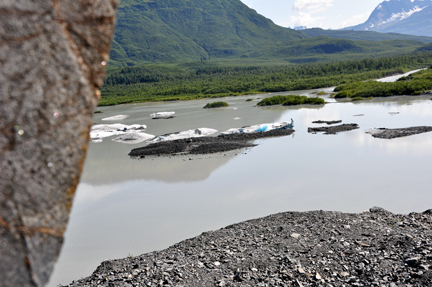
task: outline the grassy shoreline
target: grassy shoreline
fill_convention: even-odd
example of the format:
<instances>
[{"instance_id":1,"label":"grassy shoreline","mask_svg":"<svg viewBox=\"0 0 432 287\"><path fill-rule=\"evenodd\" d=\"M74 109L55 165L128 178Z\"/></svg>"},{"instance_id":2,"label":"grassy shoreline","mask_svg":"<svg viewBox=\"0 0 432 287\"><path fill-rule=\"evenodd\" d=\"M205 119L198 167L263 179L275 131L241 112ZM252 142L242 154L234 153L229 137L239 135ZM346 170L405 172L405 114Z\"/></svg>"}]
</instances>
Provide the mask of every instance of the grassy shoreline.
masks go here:
<instances>
[{"instance_id":1,"label":"grassy shoreline","mask_svg":"<svg viewBox=\"0 0 432 287\"><path fill-rule=\"evenodd\" d=\"M224 97L312 89L332 87L380 78L397 74L402 74L411 70L428 67L432 62L432 53L420 53L409 55L377 59L368 59L352 61L330 62L315 64L280 66L246 66L224 67L203 67L186 69L173 66L166 66L156 65L124 68L107 76L105 83L101 88L102 96L98 106L106 106L131 103L169 101L220 98Z\"/></svg>"},{"instance_id":2,"label":"grassy shoreline","mask_svg":"<svg viewBox=\"0 0 432 287\"><path fill-rule=\"evenodd\" d=\"M380 82L374 81L358 82L342 85L335 88L335 92L339 92L335 96L336 99L346 98L350 98L353 100L369 99L375 97L385 97L405 95L420 95L432 90L432 67L427 68L429 69L419 71L417 72L401 78L394 82Z\"/></svg>"}]
</instances>

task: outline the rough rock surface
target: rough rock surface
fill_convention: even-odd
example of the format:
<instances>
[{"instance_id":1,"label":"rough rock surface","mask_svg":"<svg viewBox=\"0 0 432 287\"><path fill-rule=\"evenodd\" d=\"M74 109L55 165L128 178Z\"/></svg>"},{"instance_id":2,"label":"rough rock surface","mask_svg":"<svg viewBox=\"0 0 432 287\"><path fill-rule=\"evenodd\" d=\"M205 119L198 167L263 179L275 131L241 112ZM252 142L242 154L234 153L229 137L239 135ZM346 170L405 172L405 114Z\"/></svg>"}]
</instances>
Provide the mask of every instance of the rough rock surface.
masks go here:
<instances>
[{"instance_id":1,"label":"rough rock surface","mask_svg":"<svg viewBox=\"0 0 432 287\"><path fill-rule=\"evenodd\" d=\"M409 136L423 133L430 132L432 131L432 127L430 126L420 126L416 127L402 128L394 129L380 128L375 130L371 130L366 133L370 133L373 137L377 138L386 139L390 139Z\"/></svg>"},{"instance_id":2,"label":"rough rock surface","mask_svg":"<svg viewBox=\"0 0 432 287\"><path fill-rule=\"evenodd\" d=\"M105 261L96 269L92 275L72 283L67 286L116 286L121 287L144 286L292 286L432 286L432 209L422 213L412 213L408 215L397 215L377 207L360 214L318 211L308 212L286 212L229 226L216 231L204 233L194 238L183 241L165 250L122 259Z\"/></svg>"},{"instance_id":3,"label":"rough rock surface","mask_svg":"<svg viewBox=\"0 0 432 287\"><path fill-rule=\"evenodd\" d=\"M342 124L342 125L326 127L310 127L308 128L308 132L310 133L325 132L323 133L327 135L331 134L335 134L341 132L348 131L356 129L360 128L359 127L357 124Z\"/></svg>"},{"instance_id":4,"label":"rough rock surface","mask_svg":"<svg viewBox=\"0 0 432 287\"><path fill-rule=\"evenodd\" d=\"M162 155L173 155L180 154L184 155L189 154L205 154L223 152L255 146L255 145L249 142L256 139L291 135L295 131L292 129L278 129L265 132L247 133L241 133L225 135L220 135L216 137L206 136L208 137L200 137L167 141L155 143L139 148L134 149L128 154L132 157L159 156Z\"/></svg>"},{"instance_id":5,"label":"rough rock surface","mask_svg":"<svg viewBox=\"0 0 432 287\"><path fill-rule=\"evenodd\" d=\"M98 87L102 85L115 19L116 0L79 1L75 0L0 0L0 214L0 286L44 286L48 280L60 250L71 204L86 153L93 112L100 95Z\"/></svg>"}]
</instances>

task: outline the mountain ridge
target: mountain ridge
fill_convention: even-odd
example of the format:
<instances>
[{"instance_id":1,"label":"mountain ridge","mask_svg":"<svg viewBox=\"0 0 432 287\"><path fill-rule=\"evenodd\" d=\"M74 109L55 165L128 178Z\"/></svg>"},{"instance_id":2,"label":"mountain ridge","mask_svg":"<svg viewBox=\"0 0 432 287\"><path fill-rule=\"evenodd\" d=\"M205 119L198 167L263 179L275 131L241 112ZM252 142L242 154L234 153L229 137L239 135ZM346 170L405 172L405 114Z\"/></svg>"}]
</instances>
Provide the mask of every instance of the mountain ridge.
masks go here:
<instances>
[{"instance_id":1,"label":"mountain ridge","mask_svg":"<svg viewBox=\"0 0 432 287\"><path fill-rule=\"evenodd\" d=\"M409 37L402 35L390 36L360 33L356 36L349 32L345 35L336 36L335 32L324 32L319 35L309 35L305 32L279 26L247 6L238 0L120 0L115 33L110 54L110 67L131 66L148 63L201 62L208 61L233 60L253 63L271 61L284 64L346 59L364 57L377 57L410 52L432 41L432 39ZM369 44L362 42L371 39L378 40ZM400 39L400 43L382 40L391 40Z\"/></svg>"},{"instance_id":2,"label":"mountain ridge","mask_svg":"<svg viewBox=\"0 0 432 287\"><path fill-rule=\"evenodd\" d=\"M373 31L385 33L399 33L420 36L432 36L432 0L386 0L378 5L371 14L367 21L361 24L341 29L344 30L367 31Z\"/></svg>"}]
</instances>

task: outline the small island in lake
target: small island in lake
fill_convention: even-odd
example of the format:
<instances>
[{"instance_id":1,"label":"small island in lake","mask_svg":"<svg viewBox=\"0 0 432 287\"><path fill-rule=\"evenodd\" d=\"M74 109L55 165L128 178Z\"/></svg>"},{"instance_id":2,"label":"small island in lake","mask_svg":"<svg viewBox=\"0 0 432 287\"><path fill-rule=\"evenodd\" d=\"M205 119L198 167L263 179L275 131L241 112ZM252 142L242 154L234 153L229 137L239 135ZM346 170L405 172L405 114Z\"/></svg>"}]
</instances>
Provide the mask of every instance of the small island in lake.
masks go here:
<instances>
[{"instance_id":1,"label":"small island in lake","mask_svg":"<svg viewBox=\"0 0 432 287\"><path fill-rule=\"evenodd\" d=\"M286 106L297 105L307 104L318 105L325 104L325 103L324 99L317 97L310 98L306 96L290 95L285 96L279 95L271 97L267 98L266 98L261 101L257 104L258 106L277 105L282 105Z\"/></svg>"},{"instance_id":2,"label":"small island in lake","mask_svg":"<svg viewBox=\"0 0 432 287\"><path fill-rule=\"evenodd\" d=\"M229 104L225 102L219 101L220 102L215 102L206 104L204 107L205 108L211 108L228 107L229 105Z\"/></svg>"}]
</instances>

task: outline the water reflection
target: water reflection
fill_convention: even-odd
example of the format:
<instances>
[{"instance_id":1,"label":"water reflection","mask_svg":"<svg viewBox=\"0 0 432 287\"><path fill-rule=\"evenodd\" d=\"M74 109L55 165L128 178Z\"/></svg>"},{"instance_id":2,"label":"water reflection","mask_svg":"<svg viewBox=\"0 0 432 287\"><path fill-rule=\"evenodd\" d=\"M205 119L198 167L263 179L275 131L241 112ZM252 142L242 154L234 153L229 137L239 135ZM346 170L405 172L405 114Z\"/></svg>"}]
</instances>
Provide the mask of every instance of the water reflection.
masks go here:
<instances>
[{"instance_id":1,"label":"water reflection","mask_svg":"<svg viewBox=\"0 0 432 287\"><path fill-rule=\"evenodd\" d=\"M298 114L304 126L321 126L324 124L312 124L313 121L322 120L326 121L337 120L341 120L341 115L339 111L339 109L324 109L319 111L319 113L318 114L316 110L310 109L302 109L298 111Z\"/></svg>"},{"instance_id":2,"label":"water reflection","mask_svg":"<svg viewBox=\"0 0 432 287\"><path fill-rule=\"evenodd\" d=\"M174 103L130 105L103 108L104 114L95 116L95 121L118 114L130 115L122 124L146 124L150 134L160 134L200 127L208 127L223 131L234 127L295 119L295 137L283 137L256 141L258 146L237 155L195 158L190 161L188 157L159 158L140 160L130 160L126 155L134 145L126 145L109 141L91 145L73 207L63 249L49 287L89 275L102 260L123 257L165 248L181 240L195 236L204 231L216 229L233 223L282 211L333 210L348 212L360 212L376 205L397 213L420 212L429 208L432 201L430 172L432 133L391 140L375 139L364 131L368 129L378 127L397 128L432 124L431 101L427 97L377 99L372 101L335 103L315 108L274 107L270 108L253 107L257 101L245 102L250 96L222 99L231 105L223 110L203 110L207 100ZM307 129L316 120L341 120L345 123L358 123L360 129L336 135L308 134ZM168 120L150 120L150 113L164 110L176 110L176 118ZM396 116L389 115L393 111L399 111ZM301 94L314 92L304 90ZM365 114L361 118L354 115Z\"/></svg>"},{"instance_id":3,"label":"water reflection","mask_svg":"<svg viewBox=\"0 0 432 287\"><path fill-rule=\"evenodd\" d=\"M207 179L211 173L227 163L235 154L229 153L225 156L221 155L214 156L211 161L205 161L206 156L187 156L159 157L149 157L140 160L136 159L131 159L127 155L131 147L121 148L123 152L114 151L117 147L110 149L106 147L102 148L100 146L92 145L89 152L89 157L85 164L84 172L82 178L82 182L93 185L104 185L139 179L161 181L171 183L201 181ZM111 153L107 154L107 150L111 150Z\"/></svg>"},{"instance_id":4,"label":"water reflection","mask_svg":"<svg viewBox=\"0 0 432 287\"><path fill-rule=\"evenodd\" d=\"M370 134L362 133L350 133L346 136L354 145L359 146L366 146L371 147L380 151L385 152L390 154L411 156L415 156L419 157L427 155L432 155L432 133L428 133L407 137L398 138L389 140L373 138Z\"/></svg>"},{"instance_id":5,"label":"water reflection","mask_svg":"<svg viewBox=\"0 0 432 287\"><path fill-rule=\"evenodd\" d=\"M426 95L421 95L423 96L396 96L384 98L374 98L370 100L358 101L351 102L354 104L363 105L373 105L396 106L408 106L417 103L432 104L432 101L429 100L430 96ZM427 109L427 105L422 107L423 108Z\"/></svg>"},{"instance_id":6,"label":"water reflection","mask_svg":"<svg viewBox=\"0 0 432 287\"><path fill-rule=\"evenodd\" d=\"M100 185L138 179L162 181L170 183L200 181L207 179L211 173L227 163L237 152L231 152L226 155L213 156L211 161L202 161L206 156L193 157L194 163L188 163L191 156L173 157L148 158L141 160L132 160L127 155L131 149L142 146L141 144L125 145L113 142L109 139L105 139L103 143L91 144L82 176L81 182L96 185ZM95 123L99 122L101 118L118 114L125 114L130 116L122 123L127 124L138 123L147 125L146 132L157 135L175 132L200 127L207 127L216 129L221 132L234 127L272 122L276 122L285 108L263 109L255 106L256 102L246 102L245 97L227 98L223 99L229 103L231 107L219 109L202 109L208 100L162 104L142 104L130 106L126 105L109 108L103 108L104 114L95 114ZM172 119L152 120L150 116L151 112L157 110L175 110L177 115Z\"/></svg>"}]
</instances>

